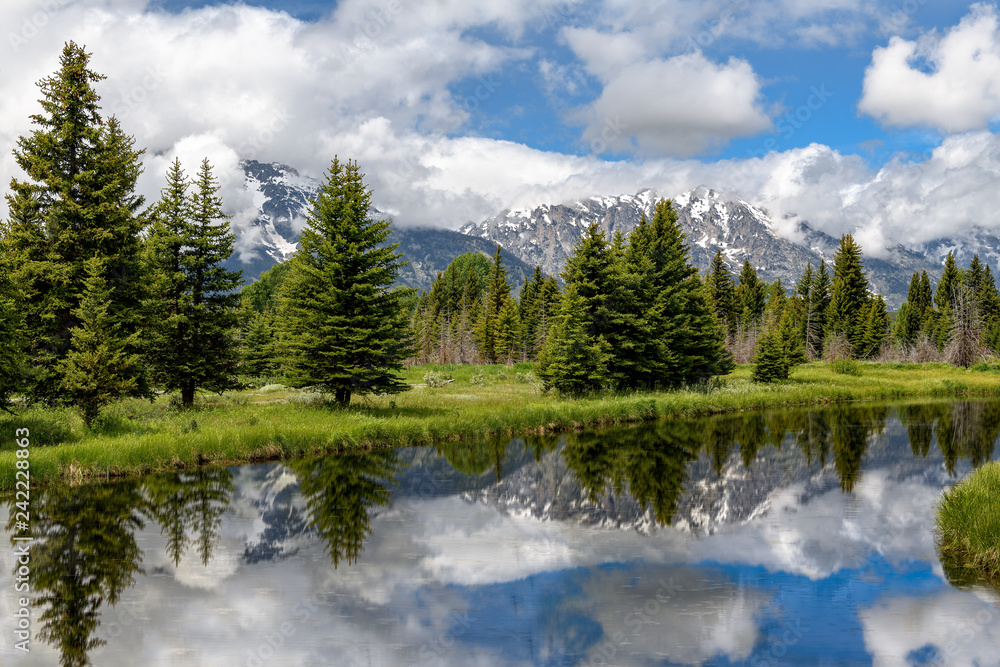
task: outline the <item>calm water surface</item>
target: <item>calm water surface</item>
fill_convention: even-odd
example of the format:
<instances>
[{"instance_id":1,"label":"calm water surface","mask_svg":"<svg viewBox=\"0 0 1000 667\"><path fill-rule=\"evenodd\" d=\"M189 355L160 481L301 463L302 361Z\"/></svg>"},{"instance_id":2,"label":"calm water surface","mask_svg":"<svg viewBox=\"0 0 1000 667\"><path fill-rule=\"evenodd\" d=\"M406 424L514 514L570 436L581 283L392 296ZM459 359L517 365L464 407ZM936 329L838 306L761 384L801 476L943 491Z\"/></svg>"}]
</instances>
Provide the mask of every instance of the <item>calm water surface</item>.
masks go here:
<instances>
[{"instance_id":1,"label":"calm water surface","mask_svg":"<svg viewBox=\"0 0 1000 667\"><path fill-rule=\"evenodd\" d=\"M5 545L0 562L0 629L0 665L192 666L199 665L1000 665L1000 595L941 564L933 544L934 504L946 488L992 457L1000 429L1000 402L942 402L758 413L506 442L462 443L266 465L191 471L123 483L36 491L31 497L32 643L30 655L12 650L15 557ZM9 536L13 531L10 500L0 509Z\"/></svg>"}]
</instances>

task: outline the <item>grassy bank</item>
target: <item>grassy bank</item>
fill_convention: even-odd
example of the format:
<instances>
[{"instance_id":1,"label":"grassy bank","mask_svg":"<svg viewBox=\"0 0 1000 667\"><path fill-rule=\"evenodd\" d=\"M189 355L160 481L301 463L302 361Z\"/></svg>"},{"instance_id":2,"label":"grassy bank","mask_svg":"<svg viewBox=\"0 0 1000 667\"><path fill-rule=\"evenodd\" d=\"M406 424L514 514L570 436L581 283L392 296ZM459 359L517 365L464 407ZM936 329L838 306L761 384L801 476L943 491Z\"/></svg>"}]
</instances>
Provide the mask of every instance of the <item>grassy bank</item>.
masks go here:
<instances>
[{"instance_id":1,"label":"grassy bank","mask_svg":"<svg viewBox=\"0 0 1000 667\"><path fill-rule=\"evenodd\" d=\"M796 367L789 381L767 385L751 383L747 366L709 386L692 390L600 396L571 400L540 393L526 364L509 369L502 367L417 367L407 370L406 378L415 388L398 396L356 398L349 410L336 410L322 403L316 395L280 387L199 397L195 409L181 410L166 396L154 402L131 400L112 405L90 431L72 410L32 408L0 419L0 491L11 491L15 483L14 428L28 428L31 433L30 471L33 485L78 479L130 475L207 463L235 463L271 460L363 448L428 444L450 439L549 432L592 426L620 424L671 416L689 416L745 410L915 396L1000 394L1000 369L972 371L939 364L857 364L856 374L835 372L828 363L815 363ZM427 387L422 380L430 369L455 380L440 387Z\"/></svg>"},{"instance_id":2,"label":"grassy bank","mask_svg":"<svg viewBox=\"0 0 1000 667\"><path fill-rule=\"evenodd\" d=\"M993 462L982 466L945 493L938 506L937 523L938 542L942 559L956 568L970 570L989 581L996 583L1000 581L1000 462ZM964 581L970 577L963 576Z\"/></svg>"}]
</instances>

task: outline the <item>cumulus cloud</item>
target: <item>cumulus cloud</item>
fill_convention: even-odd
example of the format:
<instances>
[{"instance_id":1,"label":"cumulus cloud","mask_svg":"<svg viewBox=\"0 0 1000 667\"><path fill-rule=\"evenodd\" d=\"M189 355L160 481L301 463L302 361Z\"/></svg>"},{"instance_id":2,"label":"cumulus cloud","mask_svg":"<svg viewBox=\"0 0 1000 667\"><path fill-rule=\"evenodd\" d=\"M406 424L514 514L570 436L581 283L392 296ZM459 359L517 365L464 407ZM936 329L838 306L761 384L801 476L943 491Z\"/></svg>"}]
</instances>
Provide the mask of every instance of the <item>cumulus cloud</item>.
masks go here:
<instances>
[{"instance_id":1,"label":"cumulus cloud","mask_svg":"<svg viewBox=\"0 0 1000 667\"><path fill-rule=\"evenodd\" d=\"M596 154L606 150L686 156L698 154L724 144L734 138L755 135L771 128L771 122L762 105L761 92L762 83L747 61L732 58L725 64L712 63L699 52L629 65L610 76L601 95L586 111L587 127L583 136Z\"/></svg>"},{"instance_id":2,"label":"cumulus cloud","mask_svg":"<svg viewBox=\"0 0 1000 667\"><path fill-rule=\"evenodd\" d=\"M893 37L887 46L875 49L864 79L863 95L858 105L859 111L870 115L889 125L927 127L950 133L984 128L1000 115L1000 33L996 6L977 3L959 24L942 35L935 33L927 34L914 41Z\"/></svg>"}]
</instances>

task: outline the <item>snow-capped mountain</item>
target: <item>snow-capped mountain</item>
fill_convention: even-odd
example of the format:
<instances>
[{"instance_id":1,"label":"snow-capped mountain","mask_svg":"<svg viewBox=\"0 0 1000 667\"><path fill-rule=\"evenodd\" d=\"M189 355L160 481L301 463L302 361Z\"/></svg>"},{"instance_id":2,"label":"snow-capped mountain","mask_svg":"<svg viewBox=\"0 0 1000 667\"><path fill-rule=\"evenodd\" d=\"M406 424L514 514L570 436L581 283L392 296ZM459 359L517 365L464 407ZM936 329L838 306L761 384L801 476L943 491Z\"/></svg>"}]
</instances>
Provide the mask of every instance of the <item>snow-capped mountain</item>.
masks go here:
<instances>
[{"instance_id":1,"label":"snow-capped mountain","mask_svg":"<svg viewBox=\"0 0 1000 667\"><path fill-rule=\"evenodd\" d=\"M726 197L714 190L703 186L673 198L680 225L687 237L693 263L706 270L717 250L721 250L731 270L738 272L744 260L749 260L763 280L772 281L779 278L787 288L793 287L809 261L816 267L822 259L830 265L839 240L809 227L808 223L799 223L795 234L801 241L790 240L778 232L775 223L765 210L741 199ZM459 232L497 242L531 264L538 263L549 273L558 273L590 224L595 221L609 236L619 230L628 234L644 214L650 218L660 194L648 189L633 195L595 197L569 204L539 206L532 209L506 210L485 221L465 224ZM885 260L866 256L866 266L873 289L883 295L891 306L897 307L905 298L912 271L926 270L936 278L941 272L941 251L914 252L899 246ZM977 242L964 244L974 251L992 258L1000 248L1000 238L995 245L984 235Z\"/></svg>"},{"instance_id":2,"label":"snow-capped mountain","mask_svg":"<svg viewBox=\"0 0 1000 667\"><path fill-rule=\"evenodd\" d=\"M635 194L596 197L565 204L544 203L532 208L502 211L488 220L467 223L456 232L444 229L421 229L395 224L390 242L398 244L409 264L402 269L398 283L428 290L438 271L443 271L454 257L465 252L481 252L491 257L498 243L503 249L511 282L517 287L537 264L548 274L558 275L591 222L597 222L610 237L616 230L629 234L644 213L649 218L661 194L647 188ZM750 261L764 281L779 279L791 290L809 261L816 267L822 259L830 265L839 240L800 221L794 229L780 231L766 210L756 205L703 186L673 198L681 226L687 237L693 262L704 271L717 250L721 250L731 270L737 273L745 259ZM237 254L229 264L244 271L246 279L255 279L262 271L290 257L297 247L297 236L319 183L285 164L242 161L246 191L251 194L257 213L250 224L237 226ZM936 240L914 250L898 245L882 257L865 254L865 265L873 290L883 295L893 309L905 301L911 273L926 270L935 280L940 276L943 260L949 251L955 252L959 266L967 265L974 253L995 268L1000 262L1000 238L979 228L959 238Z\"/></svg>"},{"instance_id":3,"label":"snow-capped mountain","mask_svg":"<svg viewBox=\"0 0 1000 667\"><path fill-rule=\"evenodd\" d=\"M244 174L244 189L251 194L256 213L250 224L235 227L237 252L229 263L230 269L243 269L244 279L251 280L275 264L289 259L297 248L299 232L305 224L305 217L321 183L282 163L263 163L245 159L241 164ZM430 289L438 271L443 271L456 256L468 252L480 252L492 257L496 248L496 243L449 230L406 227L394 225L389 243L399 243L399 249L408 263L400 271L398 284L425 290ZM516 290L531 274L534 265L528 266L518 256L505 253L504 257L509 280ZM374 207L370 212L374 218L387 217Z\"/></svg>"}]
</instances>

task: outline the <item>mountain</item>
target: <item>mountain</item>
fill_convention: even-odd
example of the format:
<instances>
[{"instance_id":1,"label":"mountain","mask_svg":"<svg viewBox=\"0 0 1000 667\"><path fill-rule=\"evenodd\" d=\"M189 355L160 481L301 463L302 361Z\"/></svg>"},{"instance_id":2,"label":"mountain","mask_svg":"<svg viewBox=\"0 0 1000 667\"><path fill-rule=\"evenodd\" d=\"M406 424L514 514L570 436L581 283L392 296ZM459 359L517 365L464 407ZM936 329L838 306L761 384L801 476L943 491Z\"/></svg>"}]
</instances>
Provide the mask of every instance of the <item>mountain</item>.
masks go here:
<instances>
[{"instance_id":1,"label":"mountain","mask_svg":"<svg viewBox=\"0 0 1000 667\"><path fill-rule=\"evenodd\" d=\"M505 210L479 223L469 222L456 231L394 225L391 240L410 263L400 271L399 284L429 290L437 271L443 271L454 257L465 252L479 252L492 257L497 243L502 247L510 281L516 290L537 264L548 274L557 276L591 222L597 222L609 236L619 230L628 235L644 214L650 218L660 194L648 188L633 195L601 196L564 204L541 204L532 208ZM786 289L792 289L809 261L816 267L822 259L831 265L839 240L800 221L786 238L765 209L703 186L673 198L681 227L687 237L694 264L705 271L716 251L721 250L731 271L738 273L744 260L750 260L763 280L772 281L780 278ZM238 257L231 259L229 267L243 269L245 279L255 279L262 271L292 256L307 208L320 183L283 164L242 161L246 190L251 193L258 215L247 225L236 225ZM966 266L975 253L995 268L1000 262L1000 238L980 228L957 237L933 241L911 250L899 244L880 257L865 255L865 266L873 290L883 295L891 309L905 302L911 274L925 270L936 280L940 277L946 253L953 251L960 266ZM373 208L372 215L384 216Z\"/></svg>"},{"instance_id":2,"label":"mountain","mask_svg":"<svg viewBox=\"0 0 1000 667\"><path fill-rule=\"evenodd\" d=\"M830 266L839 240L800 222L796 230L801 243L780 235L767 211L739 198L728 198L709 188L702 186L673 199L679 222L688 240L694 265L706 271L717 250L721 250L731 271L738 273L744 260L750 260L763 280L772 281L780 278L786 289L793 288L809 261L816 267L822 259ZM544 204L531 209L507 210L479 223L468 223L458 230L463 233L499 243L531 264L538 263L548 273L557 274L590 224L596 221L609 236L619 229L627 235L644 215L651 217L659 194L647 188L634 195L595 197L569 204ZM865 257L865 263L872 288L883 295L892 308L905 301L912 272L926 270L936 279L941 273L945 242L938 242L922 252L911 251L899 245L885 258ZM992 258L1000 253L1000 240L982 234L959 246L966 248L969 260L973 251Z\"/></svg>"},{"instance_id":3,"label":"mountain","mask_svg":"<svg viewBox=\"0 0 1000 667\"><path fill-rule=\"evenodd\" d=\"M315 179L303 176L287 165L246 160L241 162L245 177L244 187L251 194L258 213L249 225L236 225L236 252L227 265L230 269L242 269L246 281L254 280L265 270L290 258L297 248L298 231L305 225L305 215L320 185ZM453 258L463 253L478 252L492 258L497 243L446 229L416 228L393 225L389 243L399 243L399 250L409 263L401 269L397 284L429 291L438 271L444 271ZM502 253L509 280L516 292L535 269L507 250ZM386 217L379 210L371 209L372 215L377 218Z\"/></svg>"}]
</instances>

